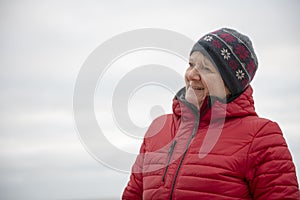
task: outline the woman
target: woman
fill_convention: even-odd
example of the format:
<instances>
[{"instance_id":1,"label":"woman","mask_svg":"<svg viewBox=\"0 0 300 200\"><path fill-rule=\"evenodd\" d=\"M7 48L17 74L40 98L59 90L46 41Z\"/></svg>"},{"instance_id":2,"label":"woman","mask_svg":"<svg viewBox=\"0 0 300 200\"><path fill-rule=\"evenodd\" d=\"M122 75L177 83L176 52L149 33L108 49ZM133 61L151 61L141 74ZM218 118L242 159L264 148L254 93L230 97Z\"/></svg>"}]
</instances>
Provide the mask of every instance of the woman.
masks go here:
<instances>
[{"instance_id":1,"label":"woman","mask_svg":"<svg viewBox=\"0 0 300 200\"><path fill-rule=\"evenodd\" d=\"M124 191L122 199L126 200L141 199L147 200L186 199L190 200L197 199L259 199L263 200L270 199L300 199L294 164L281 130L275 122L258 117L255 111L250 83L254 76L258 65L257 58L253 49L252 44L248 37L232 29L224 28L205 35L195 44L191 51L189 65L185 75L186 86L178 92L173 101L173 114L162 116L153 121L146 134L140 152L132 169L130 180Z\"/></svg>"}]
</instances>

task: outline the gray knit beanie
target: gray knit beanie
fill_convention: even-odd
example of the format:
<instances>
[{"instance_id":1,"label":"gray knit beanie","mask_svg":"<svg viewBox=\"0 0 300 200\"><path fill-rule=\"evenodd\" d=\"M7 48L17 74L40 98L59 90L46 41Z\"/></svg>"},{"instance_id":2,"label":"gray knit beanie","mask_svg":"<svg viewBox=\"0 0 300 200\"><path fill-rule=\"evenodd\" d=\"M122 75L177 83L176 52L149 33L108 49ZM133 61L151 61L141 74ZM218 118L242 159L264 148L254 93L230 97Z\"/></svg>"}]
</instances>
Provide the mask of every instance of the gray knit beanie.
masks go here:
<instances>
[{"instance_id":1,"label":"gray knit beanie","mask_svg":"<svg viewBox=\"0 0 300 200\"><path fill-rule=\"evenodd\" d=\"M256 55L253 48L252 43L248 37L240 33L235 30L227 28L223 28L207 34L200 38L198 42L194 45L191 51L191 55L195 51L199 51L211 59L218 69L225 84L228 88L233 96L239 95L241 93L245 90L252 80L258 67L258 63Z\"/></svg>"}]
</instances>

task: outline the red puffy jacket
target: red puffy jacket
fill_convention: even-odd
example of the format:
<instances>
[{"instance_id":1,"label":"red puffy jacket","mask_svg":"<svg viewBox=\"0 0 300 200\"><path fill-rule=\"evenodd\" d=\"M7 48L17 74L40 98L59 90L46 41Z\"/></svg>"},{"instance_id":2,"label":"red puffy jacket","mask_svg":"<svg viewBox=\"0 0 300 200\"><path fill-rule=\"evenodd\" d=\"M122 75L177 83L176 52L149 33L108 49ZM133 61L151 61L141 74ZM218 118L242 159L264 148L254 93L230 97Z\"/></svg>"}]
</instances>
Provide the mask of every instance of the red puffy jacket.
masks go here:
<instances>
[{"instance_id":1,"label":"red puffy jacket","mask_svg":"<svg viewBox=\"0 0 300 200\"><path fill-rule=\"evenodd\" d=\"M150 200L166 200L170 199L177 200L185 199L190 200L204 200L253 199L257 200L278 199L300 199L295 169L290 152L280 129L277 124L269 120L258 117L254 109L254 104L252 96L252 88L248 87L245 92L233 101L227 104L215 99L212 104L206 102L199 111L180 97L184 95L185 89L181 90L173 102L173 114L162 116L153 121L146 134L140 152L133 167L129 182L122 196L122 200L134 200L139 199Z\"/></svg>"}]
</instances>

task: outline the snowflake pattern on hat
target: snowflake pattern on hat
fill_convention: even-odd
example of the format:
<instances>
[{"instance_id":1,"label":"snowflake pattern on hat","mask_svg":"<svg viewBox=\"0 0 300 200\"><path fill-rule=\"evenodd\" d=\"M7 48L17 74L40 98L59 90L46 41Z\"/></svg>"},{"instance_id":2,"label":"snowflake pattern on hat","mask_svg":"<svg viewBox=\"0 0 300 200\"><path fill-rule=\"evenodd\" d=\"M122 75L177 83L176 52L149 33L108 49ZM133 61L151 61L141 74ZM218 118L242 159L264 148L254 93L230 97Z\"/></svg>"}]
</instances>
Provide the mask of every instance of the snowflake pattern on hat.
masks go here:
<instances>
[{"instance_id":1,"label":"snowflake pattern on hat","mask_svg":"<svg viewBox=\"0 0 300 200\"><path fill-rule=\"evenodd\" d=\"M228 60L230 58L230 54L227 49L223 48L221 51L221 55L225 58L224 59Z\"/></svg>"},{"instance_id":2,"label":"snowflake pattern on hat","mask_svg":"<svg viewBox=\"0 0 300 200\"><path fill-rule=\"evenodd\" d=\"M211 37L213 36L207 35L204 37L205 42L206 41L212 41L213 38Z\"/></svg>"},{"instance_id":3,"label":"snowflake pattern on hat","mask_svg":"<svg viewBox=\"0 0 300 200\"><path fill-rule=\"evenodd\" d=\"M236 77L240 80L241 80L245 78L245 73L240 69L239 68L236 72Z\"/></svg>"}]
</instances>

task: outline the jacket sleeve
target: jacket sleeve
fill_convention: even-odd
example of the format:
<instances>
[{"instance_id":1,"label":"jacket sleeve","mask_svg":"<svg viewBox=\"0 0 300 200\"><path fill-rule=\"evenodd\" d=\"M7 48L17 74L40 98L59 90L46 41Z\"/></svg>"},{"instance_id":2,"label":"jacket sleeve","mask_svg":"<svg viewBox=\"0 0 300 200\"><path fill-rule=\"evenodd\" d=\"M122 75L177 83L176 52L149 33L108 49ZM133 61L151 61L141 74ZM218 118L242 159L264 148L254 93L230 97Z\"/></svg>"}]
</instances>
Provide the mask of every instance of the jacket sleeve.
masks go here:
<instances>
[{"instance_id":1,"label":"jacket sleeve","mask_svg":"<svg viewBox=\"0 0 300 200\"><path fill-rule=\"evenodd\" d=\"M143 164L145 149L145 141L144 141L140 149L140 152L136 159L136 160L132 168L132 173L131 171L130 179L125 189L124 190L122 197L122 200L142 200L143 190L143 177L142 172L143 168Z\"/></svg>"},{"instance_id":2,"label":"jacket sleeve","mask_svg":"<svg viewBox=\"0 0 300 200\"><path fill-rule=\"evenodd\" d=\"M282 134L282 132L276 123L269 121L262 126L254 137L250 147L248 156L246 178L249 183L249 188L254 200L260 200L271 199L282 200L287 199L300 200L298 185L295 169L292 158Z\"/></svg>"}]
</instances>

